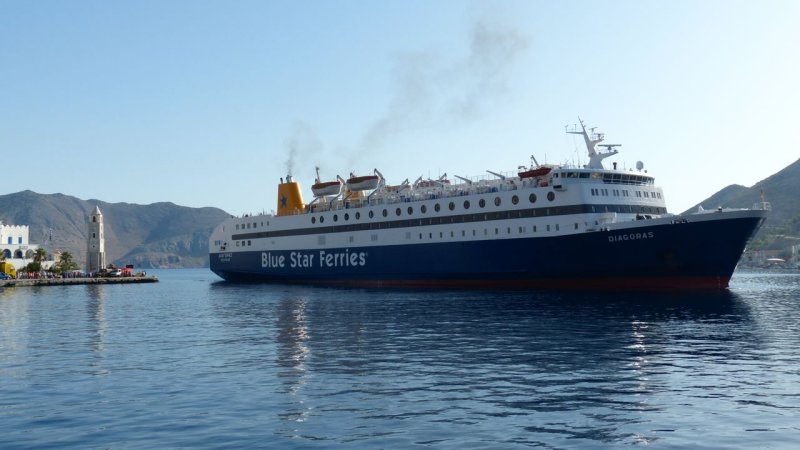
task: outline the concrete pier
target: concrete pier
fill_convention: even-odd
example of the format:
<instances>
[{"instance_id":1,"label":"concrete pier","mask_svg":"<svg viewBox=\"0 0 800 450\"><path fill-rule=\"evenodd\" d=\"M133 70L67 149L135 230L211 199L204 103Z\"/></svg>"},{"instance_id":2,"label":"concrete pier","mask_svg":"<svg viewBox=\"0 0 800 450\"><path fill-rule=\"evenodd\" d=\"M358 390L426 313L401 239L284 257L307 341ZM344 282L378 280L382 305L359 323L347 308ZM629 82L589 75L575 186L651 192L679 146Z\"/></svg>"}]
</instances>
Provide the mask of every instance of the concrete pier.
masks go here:
<instances>
[{"instance_id":1,"label":"concrete pier","mask_svg":"<svg viewBox=\"0 0 800 450\"><path fill-rule=\"evenodd\" d=\"M105 277L83 278L55 278L49 279L45 278L39 279L22 279L0 280L0 287L47 286L76 285L99 284L125 284L152 283L160 281L156 276L147 276L145 277Z\"/></svg>"}]
</instances>

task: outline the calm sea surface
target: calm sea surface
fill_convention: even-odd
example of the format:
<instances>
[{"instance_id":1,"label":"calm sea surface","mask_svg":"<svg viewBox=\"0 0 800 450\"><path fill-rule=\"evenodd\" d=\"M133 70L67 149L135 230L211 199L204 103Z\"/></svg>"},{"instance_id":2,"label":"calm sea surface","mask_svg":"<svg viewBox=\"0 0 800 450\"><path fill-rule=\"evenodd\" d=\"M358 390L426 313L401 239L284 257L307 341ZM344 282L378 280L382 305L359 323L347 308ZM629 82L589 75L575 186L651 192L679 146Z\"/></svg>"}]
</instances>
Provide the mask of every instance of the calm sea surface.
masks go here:
<instances>
[{"instance_id":1,"label":"calm sea surface","mask_svg":"<svg viewBox=\"0 0 800 450\"><path fill-rule=\"evenodd\" d=\"M707 295L443 292L332 289L225 283L206 270L158 271L161 282L153 285L8 288L0 292L0 448L459 448L589 448L651 443L655 448L800 448L800 274L736 273L730 292Z\"/></svg>"}]
</instances>

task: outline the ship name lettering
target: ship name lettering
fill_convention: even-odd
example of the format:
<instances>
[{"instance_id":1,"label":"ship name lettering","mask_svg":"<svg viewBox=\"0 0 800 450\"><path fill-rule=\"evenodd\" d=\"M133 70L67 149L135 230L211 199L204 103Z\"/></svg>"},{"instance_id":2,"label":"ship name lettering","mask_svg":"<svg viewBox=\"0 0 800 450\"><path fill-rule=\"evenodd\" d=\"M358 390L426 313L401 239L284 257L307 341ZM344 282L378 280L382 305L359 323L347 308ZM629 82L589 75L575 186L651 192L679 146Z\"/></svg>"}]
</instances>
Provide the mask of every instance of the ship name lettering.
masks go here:
<instances>
[{"instance_id":1,"label":"ship name lettering","mask_svg":"<svg viewBox=\"0 0 800 450\"><path fill-rule=\"evenodd\" d=\"M293 268L301 267L302 268L308 268L313 267L314 261L314 254L308 254L300 252L290 252L290 267Z\"/></svg>"},{"instance_id":2,"label":"ship name lettering","mask_svg":"<svg viewBox=\"0 0 800 450\"><path fill-rule=\"evenodd\" d=\"M650 231L651 232L637 233L633 233L616 235L612 235L608 237L608 241L612 243L625 241L645 239L650 239L654 238L654 232Z\"/></svg>"},{"instance_id":3,"label":"ship name lettering","mask_svg":"<svg viewBox=\"0 0 800 450\"><path fill-rule=\"evenodd\" d=\"M285 255L272 255L271 252L262 252L261 258L261 262L262 268L283 268L285 265Z\"/></svg>"},{"instance_id":4,"label":"ship name lettering","mask_svg":"<svg viewBox=\"0 0 800 450\"><path fill-rule=\"evenodd\" d=\"M320 267L345 267L366 266L366 252L350 252L348 248L343 252L332 253L321 250L319 253L319 263Z\"/></svg>"}]
</instances>

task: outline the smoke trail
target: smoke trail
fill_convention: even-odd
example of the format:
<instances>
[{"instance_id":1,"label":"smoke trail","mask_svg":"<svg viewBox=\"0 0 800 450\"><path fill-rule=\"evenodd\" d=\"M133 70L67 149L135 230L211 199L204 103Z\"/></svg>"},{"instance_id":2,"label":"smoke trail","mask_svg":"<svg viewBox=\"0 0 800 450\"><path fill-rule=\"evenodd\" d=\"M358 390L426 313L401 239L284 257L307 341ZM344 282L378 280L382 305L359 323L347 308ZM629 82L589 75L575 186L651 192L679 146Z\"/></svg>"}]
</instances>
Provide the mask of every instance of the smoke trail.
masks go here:
<instances>
[{"instance_id":1,"label":"smoke trail","mask_svg":"<svg viewBox=\"0 0 800 450\"><path fill-rule=\"evenodd\" d=\"M353 158L366 151L379 149L392 136L404 131L433 126L451 126L479 117L487 103L505 91L506 81L510 67L528 47L528 40L516 30L488 24L480 21L474 24L470 34L469 53L461 59L450 61L435 52L420 52L401 56L395 70L395 91L384 115L371 124L358 144Z\"/></svg>"},{"instance_id":2,"label":"smoke trail","mask_svg":"<svg viewBox=\"0 0 800 450\"><path fill-rule=\"evenodd\" d=\"M313 129L303 122L298 121L293 124L290 136L286 141L287 153L287 158L285 162L286 170L288 175L294 175L294 168L295 162L298 156L302 156L308 158L318 152L322 149L322 144Z\"/></svg>"}]
</instances>

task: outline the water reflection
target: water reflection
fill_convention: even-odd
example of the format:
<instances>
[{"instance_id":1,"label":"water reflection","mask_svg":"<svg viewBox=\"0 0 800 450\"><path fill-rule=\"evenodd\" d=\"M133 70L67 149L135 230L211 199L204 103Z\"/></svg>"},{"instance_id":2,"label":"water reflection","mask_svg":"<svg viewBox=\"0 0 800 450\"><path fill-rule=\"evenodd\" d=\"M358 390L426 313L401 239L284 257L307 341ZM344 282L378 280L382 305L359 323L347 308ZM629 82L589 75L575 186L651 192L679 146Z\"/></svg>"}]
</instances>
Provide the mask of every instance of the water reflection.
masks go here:
<instances>
[{"instance_id":1,"label":"water reflection","mask_svg":"<svg viewBox=\"0 0 800 450\"><path fill-rule=\"evenodd\" d=\"M90 345L96 355L103 357L105 354L105 342L108 329L108 325L106 319L105 305L106 291L106 286L100 285L85 285L87 296L86 302L88 317L88 323L90 327L89 340Z\"/></svg>"},{"instance_id":2,"label":"water reflection","mask_svg":"<svg viewBox=\"0 0 800 450\"><path fill-rule=\"evenodd\" d=\"M225 299L215 303L229 326L250 328L256 322L275 324L276 363L281 386L277 392L286 396L282 420L302 422L316 416L376 421L382 424L400 420L428 419L446 423L469 425L520 416L519 429L530 435L562 434L602 442L651 442L655 435L624 431L642 422L642 416L662 413L666 406L662 397L673 388L674 373L689 374L706 363L758 356L762 338L752 319L749 307L735 294L728 292L699 295L516 293L350 290L258 285L212 286L212 293ZM374 431L349 430L355 440L374 438ZM585 430L575 428L576 413L588 424ZM386 434L386 426L375 428ZM402 433L402 428L387 433Z\"/></svg>"}]
</instances>

